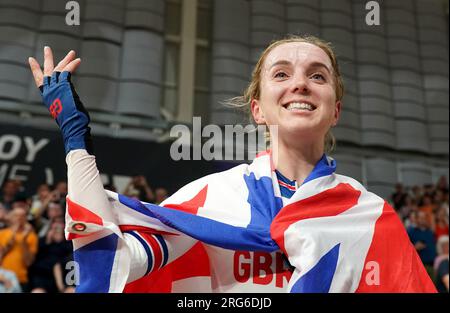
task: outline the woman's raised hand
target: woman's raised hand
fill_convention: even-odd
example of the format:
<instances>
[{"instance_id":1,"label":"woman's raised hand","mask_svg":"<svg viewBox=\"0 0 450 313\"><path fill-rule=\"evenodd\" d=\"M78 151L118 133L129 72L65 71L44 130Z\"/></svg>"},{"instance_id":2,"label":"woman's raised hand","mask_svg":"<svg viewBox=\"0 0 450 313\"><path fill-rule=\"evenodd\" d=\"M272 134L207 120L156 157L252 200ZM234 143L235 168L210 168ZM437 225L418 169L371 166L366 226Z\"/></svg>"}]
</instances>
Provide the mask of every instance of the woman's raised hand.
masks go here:
<instances>
[{"instance_id":1,"label":"woman's raised hand","mask_svg":"<svg viewBox=\"0 0 450 313\"><path fill-rule=\"evenodd\" d=\"M51 77L54 72L62 72L66 71L72 73L74 72L81 62L81 58L75 58L76 54L74 50L69 51L67 55L55 66L54 65L53 53L50 47L46 46L44 49L44 70L42 71L41 67L35 58L31 57L28 59L31 70L37 87L41 87L43 84L44 76Z\"/></svg>"},{"instance_id":2,"label":"woman's raised hand","mask_svg":"<svg viewBox=\"0 0 450 313\"><path fill-rule=\"evenodd\" d=\"M29 61L30 66L36 85L40 90L42 96L43 102L58 125L62 133L66 153L76 149L85 149L92 154L92 144L89 125L90 118L79 97L75 90L71 80L71 75L81 63L80 59L75 57L75 51L71 50L55 67L54 64L52 50L47 45L44 49L44 69L43 72L38 62L30 56Z\"/></svg>"}]
</instances>

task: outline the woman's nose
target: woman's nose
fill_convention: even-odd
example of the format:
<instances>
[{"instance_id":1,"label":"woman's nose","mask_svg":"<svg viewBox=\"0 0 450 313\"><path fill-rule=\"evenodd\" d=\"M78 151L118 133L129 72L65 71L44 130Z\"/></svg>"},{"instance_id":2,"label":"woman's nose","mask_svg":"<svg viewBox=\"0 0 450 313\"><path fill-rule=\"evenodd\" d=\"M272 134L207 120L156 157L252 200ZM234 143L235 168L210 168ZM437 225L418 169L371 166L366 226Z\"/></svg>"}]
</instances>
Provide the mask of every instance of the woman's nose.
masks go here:
<instances>
[{"instance_id":1,"label":"woman's nose","mask_svg":"<svg viewBox=\"0 0 450 313\"><path fill-rule=\"evenodd\" d=\"M298 76L294 77L293 82L291 87L291 91L294 93L305 94L309 93L309 90L308 81L305 76Z\"/></svg>"}]
</instances>

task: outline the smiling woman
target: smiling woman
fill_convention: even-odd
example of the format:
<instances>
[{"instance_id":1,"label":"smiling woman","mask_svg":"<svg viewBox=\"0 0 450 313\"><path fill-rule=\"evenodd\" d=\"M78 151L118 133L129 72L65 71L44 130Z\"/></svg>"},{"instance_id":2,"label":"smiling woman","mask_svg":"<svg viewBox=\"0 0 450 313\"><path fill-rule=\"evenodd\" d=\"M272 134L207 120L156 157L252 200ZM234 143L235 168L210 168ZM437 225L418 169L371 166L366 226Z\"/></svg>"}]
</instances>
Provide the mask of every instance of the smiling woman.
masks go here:
<instances>
[{"instance_id":1,"label":"smiling woman","mask_svg":"<svg viewBox=\"0 0 450 313\"><path fill-rule=\"evenodd\" d=\"M334 54L327 44L312 36L307 39L299 37L273 46L262 60L259 78L259 85L260 91L253 96L250 101L251 110L256 123L270 126L274 125L278 126L277 136L271 136L271 142L277 145L281 164L274 164L285 176L302 183L308 174L300 170L297 165L299 160L292 159L292 154L285 152L294 148L302 154L298 157L304 160L310 157L309 164L314 166L316 160L320 159L324 152L325 139L331 140L330 128L336 125L340 114L342 93L337 86L343 86L337 63L333 64ZM323 47L328 47L331 57L320 47L315 44L321 42Z\"/></svg>"},{"instance_id":2,"label":"smiling woman","mask_svg":"<svg viewBox=\"0 0 450 313\"><path fill-rule=\"evenodd\" d=\"M288 89L292 87L295 89L291 94L292 99L287 98L279 99L286 102L280 104L291 111L312 110L318 107L310 101L311 91L310 84L303 80L303 86L289 86L288 83L298 83L297 76L301 75L298 70L302 61L310 61L308 72L302 74L309 75L308 79L319 84L325 84L334 91L335 95L334 103L336 111L336 118L335 125L339 116L342 98L344 93L344 86L336 56L330 44L314 36L297 36L293 35L283 39L275 41L264 50L252 73L252 79L242 96L230 99L226 104L247 109L258 124L267 124L265 120L261 120L260 111L264 112L260 103L267 92L262 92L267 88L275 87ZM329 153L334 149L335 139L329 127L324 138L324 152ZM298 93L298 88L303 88L300 92L303 97L292 97L292 93ZM319 57L319 61L314 61L314 53ZM304 51L301 46L310 48ZM272 142L275 138L270 138Z\"/></svg>"},{"instance_id":3,"label":"smiling woman","mask_svg":"<svg viewBox=\"0 0 450 313\"><path fill-rule=\"evenodd\" d=\"M71 74L81 62L72 51L54 69L51 49L45 48L44 74L35 59L30 58L30 65L46 106L50 109L57 103L62 107L53 115L63 134L68 168L68 188L66 234L74 242L74 257L80 269L78 292L166 291L183 292L435 292L434 287L395 212L383 199L368 191L357 181L349 177L335 174L336 162L325 154L330 145L330 130L338 121L342 105L343 85L335 55L330 46L316 37L292 37L272 43L262 54L256 65L250 84L242 97L231 99L231 103L248 107L256 123L269 126L271 141L276 149L263 152L250 164L242 164L229 170L204 177L192 182L158 205L142 202L104 189L97 168L90 138L89 117L71 83Z\"/></svg>"}]
</instances>

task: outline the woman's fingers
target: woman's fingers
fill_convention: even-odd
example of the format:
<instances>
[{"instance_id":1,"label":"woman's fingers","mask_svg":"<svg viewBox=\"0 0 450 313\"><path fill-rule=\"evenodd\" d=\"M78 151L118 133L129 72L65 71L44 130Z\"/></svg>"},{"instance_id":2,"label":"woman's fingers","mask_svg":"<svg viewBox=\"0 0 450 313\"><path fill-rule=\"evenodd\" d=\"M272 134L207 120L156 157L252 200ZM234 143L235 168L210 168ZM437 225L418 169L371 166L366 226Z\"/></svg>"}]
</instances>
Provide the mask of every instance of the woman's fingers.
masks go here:
<instances>
[{"instance_id":1,"label":"woman's fingers","mask_svg":"<svg viewBox=\"0 0 450 313\"><path fill-rule=\"evenodd\" d=\"M53 55L52 51L49 46L45 46L44 49L44 76L51 76L53 72L54 68Z\"/></svg>"},{"instance_id":2,"label":"woman's fingers","mask_svg":"<svg viewBox=\"0 0 450 313\"><path fill-rule=\"evenodd\" d=\"M71 73L73 73L80 64L82 59L78 58L72 61L64 67L62 71L67 71Z\"/></svg>"},{"instance_id":3,"label":"woman's fingers","mask_svg":"<svg viewBox=\"0 0 450 313\"><path fill-rule=\"evenodd\" d=\"M53 56L52 50L47 45L44 49L44 70L43 72L38 62L32 56L28 60L37 88L43 85L44 76L52 76L54 71L60 71L58 72L67 71L73 73L80 64L81 60L80 58L74 59L76 54L72 49L64 58L64 59L60 61L56 67L54 67Z\"/></svg>"},{"instance_id":4,"label":"woman's fingers","mask_svg":"<svg viewBox=\"0 0 450 313\"><path fill-rule=\"evenodd\" d=\"M59 72L63 71L66 66L72 61L74 60L76 54L75 51L71 50L58 64L54 69L54 71L58 71Z\"/></svg>"},{"instance_id":5,"label":"woman's fingers","mask_svg":"<svg viewBox=\"0 0 450 313\"><path fill-rule=\"evenodd\" d=\"M28 60L36 85L38 88L43 85L43 77L44 75L41 68L39 64L34 58L30 57Z\"/></svg>"}]
</instances>

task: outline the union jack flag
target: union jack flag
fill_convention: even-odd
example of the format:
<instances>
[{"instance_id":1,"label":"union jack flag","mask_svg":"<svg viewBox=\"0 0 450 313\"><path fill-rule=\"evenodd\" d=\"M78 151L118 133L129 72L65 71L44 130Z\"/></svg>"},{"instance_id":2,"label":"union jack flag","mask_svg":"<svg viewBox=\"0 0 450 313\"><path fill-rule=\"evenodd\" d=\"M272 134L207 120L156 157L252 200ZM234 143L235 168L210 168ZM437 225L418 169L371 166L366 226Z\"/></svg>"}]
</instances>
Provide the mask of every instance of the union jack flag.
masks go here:
<instances>
[{"instance_id":1,"label":"union jack flag","mask_svg":"<svg viewBox=\"0 0 450 313\"><path fill-rule=\"evenodd\" d=\"M397 215L385 200L366 190L357 180L335 173L336 164L333 159L324 155L312 172L290 199L283 199L269 153L262 153L250 164L239 165L229 170L204 177L185 186L159 206L143 202L106 190L110 204L110 208L84 207L68 198L66 236L74 241L74 256L80 267L80 283L76 292L173 291L174 283L184 281L184 292L194 287L197 278L211 276L207 254L201 243L232 250L283 252L294 269L286 292L435 292L435 287L426 272ZM145 247L148 260L143 277L127 284L132 258L123 236L131 236ZM167 240L171 235L196 239L197 243L177 252L168 246Z\"/></svg>"}]
</instances>

